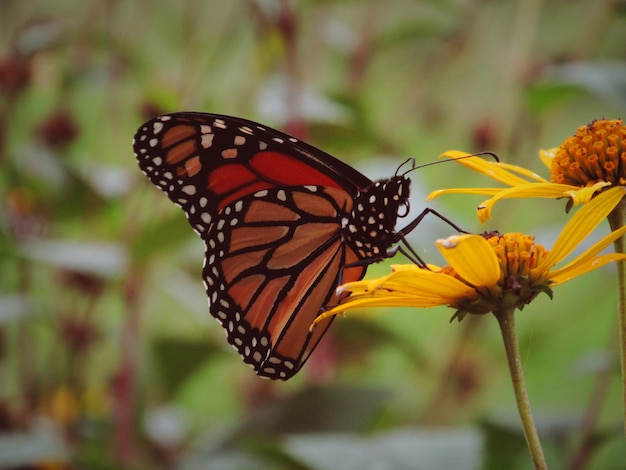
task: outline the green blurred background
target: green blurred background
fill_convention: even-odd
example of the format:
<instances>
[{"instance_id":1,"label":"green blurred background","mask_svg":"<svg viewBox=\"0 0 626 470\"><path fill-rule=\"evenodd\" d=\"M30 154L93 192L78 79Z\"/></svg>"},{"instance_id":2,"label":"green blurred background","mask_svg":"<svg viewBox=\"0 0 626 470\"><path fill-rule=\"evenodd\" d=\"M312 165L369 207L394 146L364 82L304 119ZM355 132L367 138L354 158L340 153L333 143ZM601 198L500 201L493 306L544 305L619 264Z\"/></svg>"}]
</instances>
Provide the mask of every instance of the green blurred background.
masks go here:
<instances>
[{"instance_id":1,"label":"green blurred background","mask_svg":"<svg viewBox=\"0 0 626 470\"><path fill-rule=\"evenodd\" d=\"M451 309L379 311L339 319L301 373L286 384L259 380L225 341L223 331L209 314L200 275L204 248L181 212L138 171L130 146L138 125L155 114L185 109L243 116L285 130L350 163L372 179L388 176L410 155L420 164L432 162L445 150L495 151L504 162L519 164L548 175L537 157L537 149L555 146L592 119L624 117L626 109L626 3L622 0L468 0L316 1L310 0L154 1L0 0L0 468L29 469L476 469L530 469L496 321L488 316L450 323ZM551 468L623 469L625 464L618 372L614 267L610 266L555 289L554 301L542 296L517 316L530 398ZM427 203L468 230L525 231L549 248L566 220L563 201L511 200L497 206L492 220L482 227L474 215L480 196L447 196ZM423 210L425 195L436 188L492 185L490 181L451 163L413 172L413 215ZM440 263L433 241L452 232L435 218L426 221L409 238L426 261ZM387 262L369 268L369 278L390 271Z\"/></svg>"}]
</instances>

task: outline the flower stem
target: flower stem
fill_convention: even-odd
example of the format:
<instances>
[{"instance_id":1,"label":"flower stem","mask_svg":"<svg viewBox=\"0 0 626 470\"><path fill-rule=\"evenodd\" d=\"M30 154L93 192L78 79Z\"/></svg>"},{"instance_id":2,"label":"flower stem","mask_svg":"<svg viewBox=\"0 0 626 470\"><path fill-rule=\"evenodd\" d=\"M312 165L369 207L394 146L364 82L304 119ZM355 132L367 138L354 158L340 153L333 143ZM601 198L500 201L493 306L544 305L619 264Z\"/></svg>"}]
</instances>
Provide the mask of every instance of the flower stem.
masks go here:
<instances>
[{"instance_id":1,"label":"flower stem","mask_svg":"<svg viewBox=\"0 0 626 470\"><path fill-rule=\"evenodd\" d=\"M616 262L617 276L618 298L618 318L619 340L621 371L623 409L623 421L625 437L626 437L626 262ZM608 216L610 226L613 231L625 225L626 202L623 199ZM623 236L614 241L614 248L616 253L625 253L625 243L624 236Z\"/></svg>"},{"instance_id":2,"label":"flower stem","mask_svg":"<svg viewBox=\"0 0 626 470\"><path fill-rule=\"evenodd\" d=\"M547 469L547 466L532 414L526 389L515 325L515 308L508 308L494 313L498 321L502 335L513 386L517 405L527 445L533 461L535 469Z\"/></svg>"}]
</instances>

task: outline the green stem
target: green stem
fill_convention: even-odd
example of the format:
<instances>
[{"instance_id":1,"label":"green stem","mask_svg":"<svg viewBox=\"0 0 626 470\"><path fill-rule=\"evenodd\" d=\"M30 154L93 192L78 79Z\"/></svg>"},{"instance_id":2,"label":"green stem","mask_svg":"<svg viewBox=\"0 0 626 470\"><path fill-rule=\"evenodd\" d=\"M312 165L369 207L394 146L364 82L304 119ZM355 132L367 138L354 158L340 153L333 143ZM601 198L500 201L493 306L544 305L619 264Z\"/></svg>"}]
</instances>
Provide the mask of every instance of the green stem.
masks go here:
<instances>
[{"instance_id":1,"label":"green stem","mask_svg":"<svg viewBox=\"0 0 626 470\"><path fill-rule=\"evenodd\" d=\"M625 437L626 437L626 262L616 262L617 276L618 298L618 319L619 341L621 372L623 411L623 421ZM612 212L608 216L609 223L613 231L623 226L625 222L626 203L623 199ZM625 253L625 237L623 236L614 242L614 248L616 253Z\"/></svg>"},{"instance_id":2,"label":"green stem","mask_svg":"<svg viewBox=\"0 0 626 470\"><path fill-rule=\"evenodd\" d=\"M517 405L527 445L533 461L535 469L547 469L547 466L532 414L526 389L515 325L515 308L509 308L498 312L494 312L499 324L502 335L516 400Z\"/></svg>"}]
</instances>

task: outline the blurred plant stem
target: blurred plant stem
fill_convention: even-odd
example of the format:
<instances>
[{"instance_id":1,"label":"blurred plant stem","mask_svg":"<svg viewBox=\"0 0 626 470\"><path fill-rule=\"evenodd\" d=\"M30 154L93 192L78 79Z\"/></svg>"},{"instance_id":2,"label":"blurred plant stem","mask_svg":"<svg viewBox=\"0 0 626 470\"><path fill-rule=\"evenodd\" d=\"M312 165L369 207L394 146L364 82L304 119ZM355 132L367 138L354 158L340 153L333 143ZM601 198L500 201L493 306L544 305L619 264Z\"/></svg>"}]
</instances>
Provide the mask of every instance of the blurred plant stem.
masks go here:
<instances>
[{"instance_id":1,"label":"blurred plant stem","mask_svg":"<svg viewBox=\"0 0 626 470\"><path fill-rule=\"evenodd\" d=\"M460 367L471 346L471 340L477 330L482 324L481 319L473 316L468 316L461 325L461 330L456 340L446 366L440 376L440 379L429 402L424 407L424 412L420 419L420 424L428 426L429 425L439 424L446 421L445 410L446 412L446 403L452 397L454 400L458 386ZM454 409L458 410L457 404L455 399Z\"/></svg>"},{"instance_id":2,"label":"blurred plant stem","mask_svg":"<svg viewBox=\"0 0 626 470\"><path fill-rule=\"evenodd\" d=\"M121 342L121 361L114 385L115 415L115 429L114 436L116 459L122 464L128 464L133 460L135 448L133 434L135 413L135 393L137 370L140 327L139 305L140 279L136 272L130 270L127 274L123 293L127 310L126 320L123 329Z\"/></svg>"},{"instance_id":3,"label":"blurred plant stem","mask_svg":"<svg viewBox=\"0 0 626 470\"><path fill-rule=\"evenodd\" d=\"M597 442L596 426L603 407L607 400L608 393L610 389L613 376L613 362L611 359L610 363L600 369L596 375L592 391L587 404L586 409L579 426L579 442L575 447L574 452L568 464L565 468L568 470L583 470L588 463ZM612 329L606 350L612 350L615 345L615 335Z\"/></svg>"},{"instance_id":4,"label":"blurred plant stem","mask_svg":"<svg viewBox=\"0 0 626 470\"><path fill-rule=\"evenodd\" d=\"M516 330L515 319L515 307L511 307L493 313L498 321L501 331L518 409L527 445L532 458L535 469L547 469L547 466L532 414L525 384Z\"/></svg>"},{"instance_id":5,"label":"blurred plant stem","mask_svg":"<svg viewBox=\"0 0 626 470\"><path fill-rule=\"evenodd\" d=\"M21 348L19 354L17 354L17 369L19 380L19 385L22 393L21 412L25 417L29 417L40 398L40 386L35 379L36 374L35 359L37 354L38 344L32 337L32 329L29 325L29 319L25 318L20 318L17 323L17 328L18 344L23 345L29 345L29 347ZM19 261L19 280L18 288L20 295L27 299L30 294L30 263L26 260Z\"/></svg>"},{"instance_id":6,"label":"blurred plant stem","mask_svg":"<svg viewBox=\"0 0 626 470\"><path fill-rule=\"evenodd\" d=\"M618 308L619 347L620 351L621 374L622 394L622 407L624 431L626 436L626 263L622 262L616 262L617 276ZM610 226L613 231L624 226L626 219L626 202L622 200L608 217ZM624 237L622 236L614 242L614 248L616 253L625 253L625 246Z\"/></svg>"}]
</instances>

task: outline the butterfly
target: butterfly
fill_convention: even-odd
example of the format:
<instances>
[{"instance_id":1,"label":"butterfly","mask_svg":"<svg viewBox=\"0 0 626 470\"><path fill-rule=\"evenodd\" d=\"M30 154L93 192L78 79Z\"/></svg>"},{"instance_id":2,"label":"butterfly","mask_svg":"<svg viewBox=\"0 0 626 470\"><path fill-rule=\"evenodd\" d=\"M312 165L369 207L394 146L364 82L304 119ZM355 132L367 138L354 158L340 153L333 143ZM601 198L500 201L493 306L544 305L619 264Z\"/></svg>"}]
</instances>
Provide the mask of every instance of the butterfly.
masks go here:
<instances>
[{"instance_id":1,"label":"butterfly","mask_svg":"<svg viewBox=\"0 0 626 470\"><path fill-rule=\"evenodd\" d=\"M414 228L428 210L401 231L395 231L396 218L408 215L410 182L405 173L373 181L350 166L317 148L279 131L242 118L195 112L179 112L155 117L140 126L133 140L134 152L140 168L152 183L183 209L191 226L205 243L206 251L202 274L211 313L225 329L227 340L260 377L287 380L300 370L330 325L332 318L320 322L313 330L309 328L323 309L337 305L340 300L336 293L339 283L363 279L368 264L395 254L406 233Z\"/></svg>"}]
</instances>

